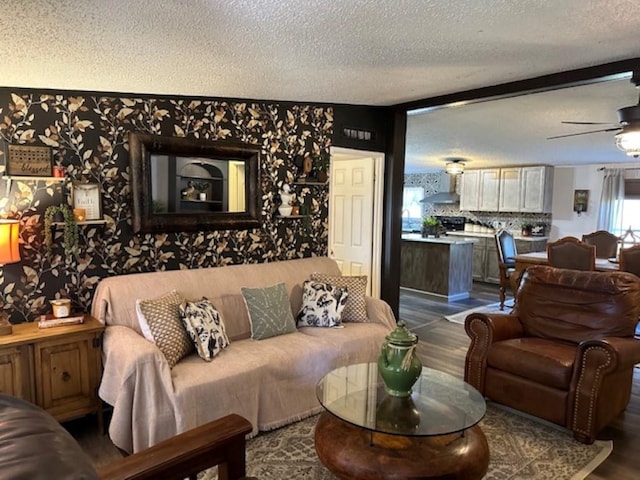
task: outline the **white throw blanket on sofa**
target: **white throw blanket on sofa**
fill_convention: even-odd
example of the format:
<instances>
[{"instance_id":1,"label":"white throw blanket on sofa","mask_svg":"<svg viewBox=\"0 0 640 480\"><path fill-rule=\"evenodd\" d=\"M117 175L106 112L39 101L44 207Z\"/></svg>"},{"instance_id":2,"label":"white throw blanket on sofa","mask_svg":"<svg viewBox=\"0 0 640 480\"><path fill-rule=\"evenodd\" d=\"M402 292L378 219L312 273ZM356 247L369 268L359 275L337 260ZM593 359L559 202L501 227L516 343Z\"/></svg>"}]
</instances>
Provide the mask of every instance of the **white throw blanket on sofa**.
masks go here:
<instances>
[{"instance_id":1,"label":"white throw blanket on sofa","mask_svg":"<svg viewBox=\"0 0 640 480\"><path fill-rule=\"evenodd\" d=\"M114 444L127 451L138 451L177 434L230 413L242 415L254 425L254 432L272 429L319 412L321 408L315 396L315 385L328 371L348 364L375 361L384 338L396 324L389 305L379 299L366 298L368 323L347 323L340 329L304 327L295 332L258 341L250 339L250 323L240 288L269 286L281 282L285 282L294 316L298 313L302 300L302 284L314 272L341 275L337 263L325 257L312 258L258 264L125 275L108 278L101 281L95 293L92 314L106 325L103 350L104 370L99 396L114 408L109 433ZM158 297L174 289L187 299L209 298L219 310L231 341L230 345L210 362L205 362L194 353L170 369L164 356L156 346L142 336L135 311L136 299Z\"/></svg>"}]
</instances>

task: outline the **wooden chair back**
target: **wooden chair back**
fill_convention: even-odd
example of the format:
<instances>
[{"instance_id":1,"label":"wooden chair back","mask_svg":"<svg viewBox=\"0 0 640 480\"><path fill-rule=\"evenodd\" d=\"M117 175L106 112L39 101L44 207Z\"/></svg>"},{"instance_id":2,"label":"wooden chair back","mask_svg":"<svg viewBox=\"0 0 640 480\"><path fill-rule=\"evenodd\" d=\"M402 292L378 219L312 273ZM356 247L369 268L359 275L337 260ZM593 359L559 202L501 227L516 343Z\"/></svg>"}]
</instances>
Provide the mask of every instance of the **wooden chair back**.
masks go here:
<instances>
[{"instance_id":1,"label":"wooden chair back","mask_svg":"<svg viewBox=\"0 0 640 480\"><path fill-rule=\"evenodd\" d=\"M510 287L515 295L515 288L509 279L515 270L515 257L517 254L517 249L514 237L509 231L502 229L494 235L496 245L498 260L500 285L499 290L500 306L500 310L503 310L506 297L506 290Z\"/></svg>"},{"instance_id":2,"label":"wooden chair back","mask_svg":"<svg viewBox=\"0 0 640 480\"><path fill-rule=\"evenodd\" d=\"M583 242L576 238L568 236L547 244L547 250L548 264L554 267L559 268L584 271L595 270L596 247Z\"/></svg>"},{"instance_id":3,"label":"wooden chair back","mask_svg":"<svg viewBox=\"0 0 640 480\"><path fill-rule=\"evenodd\" d=\"M616 256L617 252L617 248L619 241L619 237L605 230L599 230L582 236L582 241L590 245L594 245L596 248L596 258L612 258Z\"/></svg>"},{"instance_id":4,"label":"wooden chair back","mask_svg":"<svg viewBox=\"0 0 640 480\"><path fill-rule=\"evenodd\" d=\"M629 248L625 248L620 250L620 264L619 266L621 271L628 272L640 277L640 245L636 245Z\"/></svg>"}]
</instances>

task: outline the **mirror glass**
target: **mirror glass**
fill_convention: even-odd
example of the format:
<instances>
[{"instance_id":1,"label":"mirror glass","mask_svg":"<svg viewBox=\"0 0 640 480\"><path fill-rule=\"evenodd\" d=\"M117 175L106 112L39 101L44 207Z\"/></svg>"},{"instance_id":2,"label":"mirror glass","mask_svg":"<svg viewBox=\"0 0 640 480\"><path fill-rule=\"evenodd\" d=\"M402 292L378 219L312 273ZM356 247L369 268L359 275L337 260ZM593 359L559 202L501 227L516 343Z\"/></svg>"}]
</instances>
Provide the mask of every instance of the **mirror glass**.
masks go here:
<instances>
[{"instance_id":1,"label":"mirror glass","mask_svg":"<svg viewBox=\"0 0 640 480\"><path fill-rule=\"evenodd\" d=\"M253 145L158 136L132 132L129 139L132 193L133 197L133 232L154 233L159 232L254 228L259 225L259 199L258 190L259 148Z\"/></svg>"}]
</instances>

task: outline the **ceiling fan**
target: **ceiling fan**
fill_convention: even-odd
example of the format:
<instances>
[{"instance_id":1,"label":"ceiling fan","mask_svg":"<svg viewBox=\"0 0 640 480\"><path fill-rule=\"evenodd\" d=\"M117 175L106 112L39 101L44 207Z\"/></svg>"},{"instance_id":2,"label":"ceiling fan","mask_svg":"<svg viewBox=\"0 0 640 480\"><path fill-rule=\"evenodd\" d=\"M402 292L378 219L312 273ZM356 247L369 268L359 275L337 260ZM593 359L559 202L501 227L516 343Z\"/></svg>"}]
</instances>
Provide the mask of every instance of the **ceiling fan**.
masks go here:
<instances>
[{"instance_id":1,"label":"ceiling fan","mask_svg":"<svg viewBox=\"0 0 640 480\"><path fill-rule=\"evenodd\" d=\"M617 109L618 123L594 122L562 121L563 124L584 125L610 125L610 127L576 133L553 136L547 138L548 140L603 132L618 132L615 136L615 142L617 147L628 155L637 158L640 154L640 98L638 103L639 104ZM640 71L634 71L630 81L638 88L640 88Z\"/></svg>"}]
</instances>

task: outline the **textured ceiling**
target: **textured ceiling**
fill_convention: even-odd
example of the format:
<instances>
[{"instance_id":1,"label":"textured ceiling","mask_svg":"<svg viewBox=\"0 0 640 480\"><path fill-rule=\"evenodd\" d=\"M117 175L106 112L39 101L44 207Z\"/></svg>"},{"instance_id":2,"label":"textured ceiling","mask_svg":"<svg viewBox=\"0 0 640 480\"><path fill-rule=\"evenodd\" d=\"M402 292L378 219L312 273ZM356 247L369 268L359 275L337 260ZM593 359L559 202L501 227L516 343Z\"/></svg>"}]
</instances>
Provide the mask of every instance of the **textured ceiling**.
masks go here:
<instances>
[{"instance_id":1,"label":"textured ceiling","mask_svg":"<svg viewBox=\"0 0 640 480\"><path fill-rule=\"evenodd\" d=\"M640 44L640 2L636 0L455 0L449 1L307 0L3 0L0 12L0 86L160 94L191 95L355 104L388 105L637 57ZM615 121L615 109L637 102L627 85L611 95L617 99L606 106L601 102L589 110L590 100L583 98L553 112L527 104L531 99L523 97L516 106L521 115L509 115L508 108L480 111L475 118L464 121L452 110L438 127L435 120L413 118L408 139L409 168L423 164L438 165L446 155L469 156L474 166L489 166L493 161L509 161L516 147L521 147L513 161L562 163L590 157L612 143L612 134L590 135L593 143L585 150L585 136L575 141L554 141L567 151L552 151L550 142L535 143L521 137L522 129L540 128L532 138L564 133L557 122L562 119ZM433 134L426 137L420 122L428 122Z\"/></svg>"},{"instance_id":2,"label":"textured ceiling","mask_svg":"<svg viewBox=\"0 0 640 480\"><path fill-rule=\"evenodd\" d=\"M406 172L415 172L442 169L448 158L461 158L468 168L483 168L503 165L538 164L564 165L618 163L639 163L614 147L614 132L603 132L557 139L547 140L548 137L615 127L618 121L616 109L638 104L638 90L627 78L618 80L560 89L442 109L409 116L407 124ZM565 125L561 121L609 122L614 125Z\"/></svg>"},{"instance_id":3,"label":"textured ceiling","mask_svg":"<svg viewBox=\"0 0 640 480\"><path fill-rule=\"evenodd\" d=\"M557 0L526 2L513 0L403 1L363 0L135 0L3 0L0 15L0 85L7 86L232 97L386 105L638 56L640 33L640 3L636 0Z\"/></svg>"}]
</instances>

